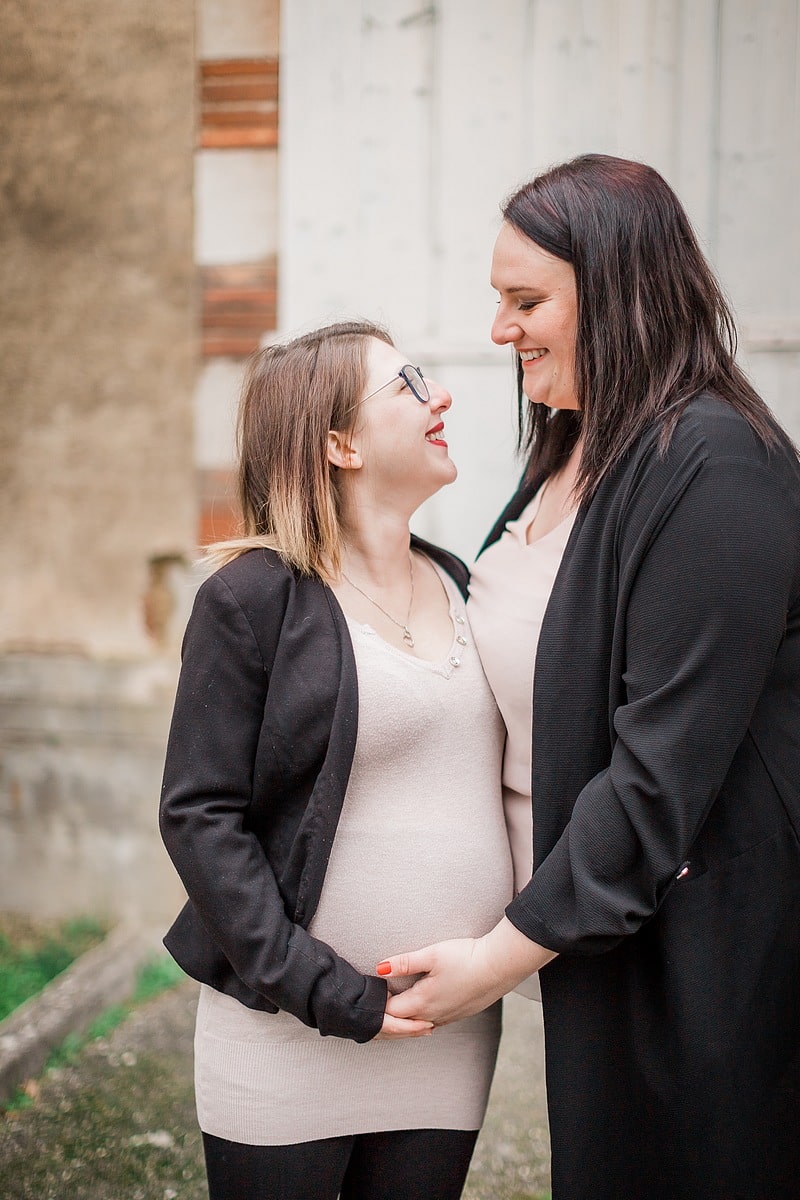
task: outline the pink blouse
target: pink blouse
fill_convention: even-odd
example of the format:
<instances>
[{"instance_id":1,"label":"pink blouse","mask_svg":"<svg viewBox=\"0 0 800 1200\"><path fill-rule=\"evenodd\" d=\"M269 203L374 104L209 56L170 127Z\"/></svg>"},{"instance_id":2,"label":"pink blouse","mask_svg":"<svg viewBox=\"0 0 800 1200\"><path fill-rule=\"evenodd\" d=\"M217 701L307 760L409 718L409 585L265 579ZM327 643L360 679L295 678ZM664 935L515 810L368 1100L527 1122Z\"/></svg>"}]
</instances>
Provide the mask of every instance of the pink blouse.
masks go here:
<instances>
[{"instance_id":1,"label":"pink blouse","mask_svg":"<svg viewBox=\"0 0 800 1200\"><path fill-rule=\"evenodd\" d=\"M533 682L537 647L544 615L574 521L575 510L550 532L528 544L526 533L538 510L543 489L539 490L516 521L508 522L502 536L483 553L472 568L468 609L471 627L485 673L506 726L507 733L502 772L504 813L513 863L515 891L520 891L532 875L532 810L531 791ZM523 981L515 990L530 999L541 999L538 974Z\"/></svg>"},{"instance_id":2,"label":"pink blouse","mask_svg":"<svg viewBox=\"0 0 800 1200\"><path fill-rule=\"evenodd\" d=\"M533 680L537 647L543 618L575 517L574 511L550 532L528 544L525 533L537 514L542 492L540 488L517 520L509 522L499 540L486 550L472 568L468 614L485 673L505 723L507 732L502 775L506 821L514 864L515 887L518 892L530 880L532 869L531 765Z\"/></svg>"}]
</instances>

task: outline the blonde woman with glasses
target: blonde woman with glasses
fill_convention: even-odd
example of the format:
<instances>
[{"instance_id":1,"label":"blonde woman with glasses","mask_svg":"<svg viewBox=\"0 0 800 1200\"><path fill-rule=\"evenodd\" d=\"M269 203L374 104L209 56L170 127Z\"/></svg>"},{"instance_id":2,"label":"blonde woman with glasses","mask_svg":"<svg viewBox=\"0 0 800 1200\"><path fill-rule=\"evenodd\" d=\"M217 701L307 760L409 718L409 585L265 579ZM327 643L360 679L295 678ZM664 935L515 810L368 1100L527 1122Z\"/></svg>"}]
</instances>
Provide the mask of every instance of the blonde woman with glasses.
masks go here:
<instances>
[{"instance_id":1,"label":"blonde woman with glasses","mask_svg":"<svg viewBox=\"0 0 800 1200\"><path fill-rule=\"evenodd\" d=\"M460 1195L485 1107L500 1033L499 1006L435 1031L430 1022L387 1015L388 983L373 972L384 949L486 934L512 896L512 874L500 789L503 728L476 653L465 612L466 570L457 559L409 534L409 518L421 503L457 476L444 435L451 395L407 362L382 328L368 323L339 323L257 353L245 383L239 416L240 498L246 536L212 549L217 570L200 588L188 630L167 755L161 810L162 835L190 898L164 941L179 963L201 986L196 1032L196 1094L212 1200L389 1200L450 1200Z\"/></svg>"}]
</instances>

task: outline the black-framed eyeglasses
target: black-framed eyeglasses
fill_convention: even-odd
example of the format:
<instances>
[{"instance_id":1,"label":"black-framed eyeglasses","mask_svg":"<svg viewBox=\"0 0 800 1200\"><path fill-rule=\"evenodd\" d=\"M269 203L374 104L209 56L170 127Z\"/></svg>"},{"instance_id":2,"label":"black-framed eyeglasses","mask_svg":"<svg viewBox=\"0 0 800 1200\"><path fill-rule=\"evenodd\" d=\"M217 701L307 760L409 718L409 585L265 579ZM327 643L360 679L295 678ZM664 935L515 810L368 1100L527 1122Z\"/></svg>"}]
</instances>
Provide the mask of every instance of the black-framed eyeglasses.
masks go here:
<instances>
[{"instance_id":1,"label":"black-framed eyeglasses","mask_svg":"<svg viewBox=\"0 0 800 1200\"><path fill-rule=\"evenodd\" d=\"M401 378L406 385L421 404L427 404L430 400L429 389L420 369L410 364L405 364L392 379L362 399L362 403L394 383L397 378Z\"/></svg>"}]
</instances>

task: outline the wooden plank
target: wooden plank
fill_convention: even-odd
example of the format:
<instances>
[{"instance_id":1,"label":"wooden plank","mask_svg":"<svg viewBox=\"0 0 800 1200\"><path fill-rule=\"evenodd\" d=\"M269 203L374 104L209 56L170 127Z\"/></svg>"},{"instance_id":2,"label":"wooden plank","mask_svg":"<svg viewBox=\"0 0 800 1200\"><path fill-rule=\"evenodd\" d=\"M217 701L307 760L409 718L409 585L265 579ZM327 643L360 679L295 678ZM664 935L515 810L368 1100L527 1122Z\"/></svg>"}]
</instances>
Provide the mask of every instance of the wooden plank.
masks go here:
<instances>
[{"instance_id":1,"label":"wooden plank","mask_svg":"<svg viewBox=\"0 0 800 1200\"><path fill-rule=\"evenodd\" d=\"M222 336L233 334L244 336L254 334L259 335L275 328L275 310L273 305L268 307L252 308L231 306L223 309L203 311L202 327L209 331L216 331Z\"/></svg>"},{"instance_id":2,"label":"wooden plank","mask_svg":"<svg viewBox=\"0 0 800 1200\"><path fill-rule=\"evenodd\" d=\"M274 307L257 310L237 310L233 308L222 311L204 313L202 319L202 327L206 332L206 337L218 336L222 338L235 337L259 337L264 333L273 330L276 324Z\"/></svg>"},{"instance_id":3,"label":"wooden plank","mask_svg":"<svg viewBox=\"0 0 800 1200\"><path fill-rule=\"evenodd\" d=\"M221 355L236 356L249 353L257 347L263 334L276 328L276 263L274 258L266 262L246 264L220 265L204 268L200 275L202 291L202 326L204 330L203 352L206 357Z\"/></svg>"},{"instance_id":4,"label":"wooden plank","mask_svg":"<svg viewBox=\"0 0 800 1200\"><path fill-rule=\"evenodd\" d=\"M212 60L200 62L200 80L201 117L198 143L201 148L275 148L278 143L278 58L251 58Z\"/></svg>"},{"instance_id":5,"label":"wooden plank","mask_svg":"<svg viewBox=\"0 0 800 1200\"><path fill-rule=\"evenodd\" d=\"M278 88L276 79L262 82L232 82L204 84L201 93L201 100L203 104L224 104L245 101L260 101L275 102L278 98Z\"/></svg>"},{"instance_id":6,"label":"wooden plank","mask_svg":"<svg viewBox=\"0 0 800 1200\"><path fill-rule=\"evenodd\" d=\"M279 72L279 60L275 58L257 59L207 60L200 63L200 72L203 79L231 76L256 75L266 75L277 76Z\"/></svg>"},{"instance_id":7,"label":"wooden plank","mask_svg":"<svg viewBox=\"0 0 800 1200\"><path fill-rule=\"evenodd\" d=\"M277 129L278 121L278 112L268 112L252 110L216 110L204 112L202 116L203 128L222 126L259 127Z\"/></svg>"},{"instance_id":8,"label":"wooden plank","mask_svg":"<svg viewBox=\"0 0 800 1200\"><path fill-rule=\"evenodd\" d=\"M249 311L239 312L231 310L227 312L203 314L202 327L209 337L218 336L223 339L230 336L259 338L262 334L275 328L274 310Z\"/></svg>"},{"instance_id":9,"label":"wooden plank","mask_svg":"<svg viewBox=\"0 0 800 1200\"><path fill-rule=\"evenodd\" d=\"M204 305L211 311L218 307L239 306L246 307L250 310L260 309L274 305L276 294L275 289L248 289L221 288L204 291Z\"/></svg>"},{"instance_id":10,"label":"wooden plank","mask_svg":"<svg viewBox=\"0 0 800 1200\"><path fill-rule=\"evenodd\" d=\"M275 148L278 144L278 131L277 126L275 128L241 127L236 128L210 127L202 130L199 139L199 147L204 148Z\"/></svg>"}]
</instances>

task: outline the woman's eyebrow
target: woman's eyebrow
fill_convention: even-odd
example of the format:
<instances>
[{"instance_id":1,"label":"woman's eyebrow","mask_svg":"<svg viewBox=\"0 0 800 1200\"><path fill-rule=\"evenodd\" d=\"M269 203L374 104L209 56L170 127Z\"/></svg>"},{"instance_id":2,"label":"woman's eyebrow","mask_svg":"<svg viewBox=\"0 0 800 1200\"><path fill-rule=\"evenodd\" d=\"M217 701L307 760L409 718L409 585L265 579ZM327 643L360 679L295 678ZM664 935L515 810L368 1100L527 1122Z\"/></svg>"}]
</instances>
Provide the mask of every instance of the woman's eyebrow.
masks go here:
<instances>
[{"instance_id":1,"label":"woman's eyebrow","mask_svg":"<svg viewBox=\"0 0 800 1200\"><path fill-rule=\"evenodd\" d=\"M543 298L549 293L546 289L533 285L518 285L500 288L494 285L489 285L496 291L511 295L522 293L528 293Z\"/></svg>"}]
</instances>

